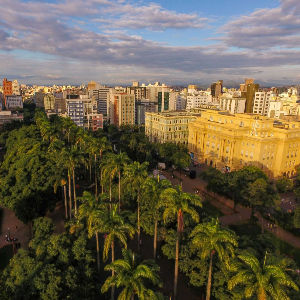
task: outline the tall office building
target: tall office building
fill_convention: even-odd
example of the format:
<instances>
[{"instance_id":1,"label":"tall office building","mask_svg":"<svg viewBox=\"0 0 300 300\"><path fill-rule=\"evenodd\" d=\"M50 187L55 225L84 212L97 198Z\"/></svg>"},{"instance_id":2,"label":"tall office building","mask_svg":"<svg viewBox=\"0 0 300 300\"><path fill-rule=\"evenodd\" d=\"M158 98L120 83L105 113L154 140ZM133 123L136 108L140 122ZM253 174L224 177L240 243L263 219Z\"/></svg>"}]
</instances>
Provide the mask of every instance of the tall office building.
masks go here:
<instances>
[{"instance_id":1,"label":"tall office building","mask_svg":"<svg viewBox=\"0 0 300 300\"><path fill-rule=\"evenodd\" d=\"M169 92L164 92L164 89L162 92L158 92L158 112L161 112L169 110Z\"/></svg>"}]
</instances>

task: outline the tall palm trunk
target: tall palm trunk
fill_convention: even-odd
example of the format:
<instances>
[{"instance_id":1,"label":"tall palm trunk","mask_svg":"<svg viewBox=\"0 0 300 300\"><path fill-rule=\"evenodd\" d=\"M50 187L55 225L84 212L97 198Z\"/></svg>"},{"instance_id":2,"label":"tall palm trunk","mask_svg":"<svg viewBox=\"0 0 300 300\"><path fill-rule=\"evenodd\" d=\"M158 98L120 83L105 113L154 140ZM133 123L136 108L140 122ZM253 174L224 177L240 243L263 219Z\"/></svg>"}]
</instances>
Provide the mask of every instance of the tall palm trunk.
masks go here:
<instances>
[{"instance_id":1,"label":"tall palm trunk","mask_svg":"<svg viewBox=\"0 0 300 300\"><path fill-rule=\"evenodd\" d=\"M68 218L68 214L67 203L67 198L66 183L64 186L64 200L65 210L65 214L66 220Z\"/></svg>"},{"instance_id":2,"label":"tall palm trunk","mask_svg":"<svg viewBox=\"0 0 300 300\"><path fill-rule=\"evenodd\" d=\"M154 237L154 260L156 259L157 243L157 226L158 224L157 215L155 215L155 222Z\"/></svg>"},{"instance_id":3,"label":"tall palm trunk","mask_svg":"<svg viewBox=\"0 0 300 300\"><path fill-rule=\"evenodd\" d=\"M114 242L113 240L111 245L112 255L112 264L114 261ZM115 287L113 284L111 292L111 300L114 300L114 295ZM114 277L114 269L112 269L112 277Z\"/></svg>"},{"instance_id":4,"label":"tall palm trunk","mask_svg":"<svg viewBox=\"0 0 300 300\"><path fill-rule=\"evenodd\" d=\"M139 254L141 253L140 236L140 204L139 199L140 201L139 197L140 199L140 187L138 187L138 196L137 200L138 206L138 250Z\"/></svg>"},{"instance_id":5,"label":"tall palm trunk","mask_svg":"<svg viewBox=\"0 0 300 300\"><path fill-rule=\"evenodd\" d=\"M210 260L209 271L208 280L207 287L206 300L210 300L211 288L211 284L212 270L212 266L214 251L212 251L210 255Z\"/></svg>"},{"instance_id":6,"label":"tall palm trunk","mask_svg":"<svg viewBox=\"0 0 300 300\"><path fill-rule=\"evenodd\" d=\"M91 185L92 177L92 164L90 160L89 163L89 181Z\"/></svg>"},{"instance_id":7,"label":"tall palm trunk","mask_svg":"<svg viewBox=\"0 0 300 300\"><path fill-rule=\"evenodd\" d=\"M100 175L101 189L101 194L103 194L103 189L102 176L102 167L101 169Z\"/></svg>"},{"instance_id":8,"label":"tall palm trunk","mask_svg":"<svg viewBox=\"0 0 300 300\"><path fill-rule=\"evenodd\" d=\"M120 207L121 203L121 172L119 172L119 214L121 211L121 205Z\"/></svg>"},{"instance_id":9,"label":"tall palm trunk","mask_svg":"<svg viewBox=\"0 0 300 300\"><path fill-rule=\"evenodd\" d=\"M74 202L75 212L75 216L77 216L77 209L76 194L76 190L75 175L75 169L74 166L72 171L73 179L73 186Z\"/></svg>"},{"instance_id":10,"label":"tall palm trunk","mask_svg":"<svg viewBox=\"0 0 300 300\"><path fill-rule=\"evenodd\" d=\"M96 232L96 241L97 257L97 265L99 276L99 280L100 278L100 255L99 240L99 234L100 233Z\"/></svg>"},{"instance_id":11,"label":"tall palm trunk","mask_svg":"<svg viewBox=\"0 0 300 300\"><path fill-rule=\"evenodd\" d=\"M176 300L177 294L177 290L178 274L178 269L179 253L179 233L180 235L179 228L179 221L178 224L177 229L176 246L175 262L175 266L174 283L174 300Z\"/></svg>"},{"instance_id":12,"label":"tall palm trunk","mask_svg":"<svg viewBox=\"0 0 300 300\"><path fill-rule=\"evenodd\" d=\"M71 175L69 170L68 174L69 190L69 206L70 220L72 219L72 198L71 183Z\"/></svg>"},{"instance_id":13,"label":"tall palm trunk","mask_svg":"<svg viewBox=\"0 0 300 300\"><path fill-rule=\"evenodd\" d=\"M96 164L97 160L96 155L95 153L95 196L97 200L97 195L98 197L97 192L98 194L97 187L97 171Z\"/></svg>"}]
</instances>

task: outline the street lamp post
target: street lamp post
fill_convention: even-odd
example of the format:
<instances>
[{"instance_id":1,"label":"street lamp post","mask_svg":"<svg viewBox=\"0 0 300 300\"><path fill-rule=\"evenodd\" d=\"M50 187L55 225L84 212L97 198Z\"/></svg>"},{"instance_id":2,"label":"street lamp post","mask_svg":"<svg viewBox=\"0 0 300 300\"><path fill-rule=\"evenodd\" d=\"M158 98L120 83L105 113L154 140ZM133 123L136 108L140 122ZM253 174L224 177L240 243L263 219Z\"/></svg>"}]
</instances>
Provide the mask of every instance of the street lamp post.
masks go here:
<instances>
[{"instance_id":1,"label":"street lamp post","mask_svg":"<svg viewBox=\"0 0 300 300\"><path fill-rule=\"evenodd\" d=\"M8 238L10 241L10 228L8 228Z\"/></svg>"}]
</instances>

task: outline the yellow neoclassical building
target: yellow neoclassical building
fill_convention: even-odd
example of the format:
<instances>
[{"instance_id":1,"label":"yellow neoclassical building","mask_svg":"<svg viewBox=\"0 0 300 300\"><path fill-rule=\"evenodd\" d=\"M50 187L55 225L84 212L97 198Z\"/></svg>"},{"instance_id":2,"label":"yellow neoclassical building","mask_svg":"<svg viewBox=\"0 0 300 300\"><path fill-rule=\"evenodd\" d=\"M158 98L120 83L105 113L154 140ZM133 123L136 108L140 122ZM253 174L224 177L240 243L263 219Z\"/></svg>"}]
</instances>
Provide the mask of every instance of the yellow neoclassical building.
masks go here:
<instances>
[{"instance_id":1,"label":"yellow neoclassical building","mask_svg":"<svg viewBox=\"0 0 300 300\"><path fill-rule=\"evenodd\" d=\"M163 112L145 112L145 133L148 137L150 142L154 142L163 143L168 142L188 144L189 124L194 120L200 115L196 113L183 111L165 111Z\"/></svg>"},{"instance_id":2,"label":"yellow neoclassical building","mask_svg":"<svg viewBox=\"0 0 300 300\"><path fill-rule=\"evenodd\" d=\"M188 144L191 154L195 161L210 165L224 171L230 171L239 169L246 165L253 165L260 168L271 178L279 178L285 175L289 177L294 176L296 169L299 165L300 122L289 122L252 114L231 114L227 111L217 110L208 110L201 113L201 116L189 124L189 133Z\"/></svg>"}]
</instances>

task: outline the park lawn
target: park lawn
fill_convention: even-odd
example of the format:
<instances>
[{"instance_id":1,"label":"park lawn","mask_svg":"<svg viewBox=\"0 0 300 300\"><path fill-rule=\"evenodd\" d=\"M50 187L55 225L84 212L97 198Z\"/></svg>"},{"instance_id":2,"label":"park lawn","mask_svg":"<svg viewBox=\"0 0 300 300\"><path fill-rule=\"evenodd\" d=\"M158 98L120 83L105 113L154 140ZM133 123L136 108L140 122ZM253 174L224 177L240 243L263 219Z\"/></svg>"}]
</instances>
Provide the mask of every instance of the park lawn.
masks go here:
<instances>
[{"instance_id":1,"label":"park lawn","mask_svg":"<svg viewBox=\"0 0 300 300\"><path fill-rule=\"evenodd\" d=\"M214 218L218 218L224 216L224 212L223 214L218 208L211 204L210 203L208 200L206 200L202 202L202 209L201 207L198 213L200 214L201 218L206 218L204 217L210 216Z\"/></svg>"},{"instance_id":2,"label":"park lawn","mask_svg":"<svg viewBox=\"0 0 300 300\"><path fill-rule=\"evenodd\" d=\"M280 239L273 234L269 232L265 231L264 235L268 236L272 241L273 243L280 252L281 253L291 258L295 261L298 266L300 266L300 262L299 249L294 247L286 242ZM255 238L259 235L261 235L262 229L261 231L261 227L256 224L248 223L244 223L242 224L230 225L229 228L235 231L237 235L242 236L248 236L251 240L255 240Z\"/></svg>"},{"instance_id":3,"label":"park lawn","mask_svg":"<svg viewBox=\"0 0 300 300\"><path fill-rule=\"evenodd\" d=\"M1 271L8 265L9 261L13 256L13 245L11 244L10 244L3 246L0 250L0 271Z\"/></svg>"}]
</instances>

